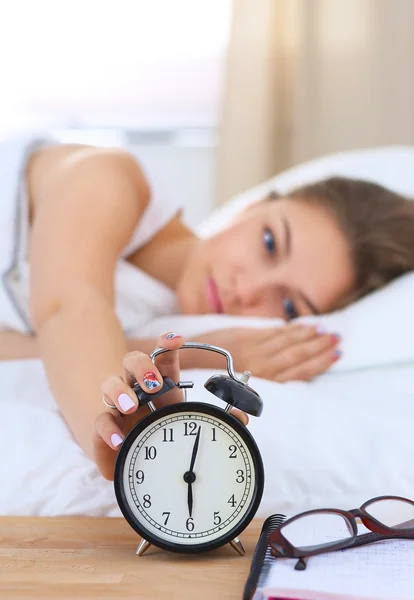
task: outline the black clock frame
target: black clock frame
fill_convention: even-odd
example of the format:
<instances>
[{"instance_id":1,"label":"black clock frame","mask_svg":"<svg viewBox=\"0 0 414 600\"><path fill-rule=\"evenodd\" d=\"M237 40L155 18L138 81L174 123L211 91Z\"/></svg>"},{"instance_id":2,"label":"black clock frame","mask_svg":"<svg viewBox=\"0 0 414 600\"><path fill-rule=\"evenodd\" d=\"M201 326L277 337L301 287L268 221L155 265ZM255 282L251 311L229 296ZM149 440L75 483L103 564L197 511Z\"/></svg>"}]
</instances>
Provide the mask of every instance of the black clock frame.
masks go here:
<instances>
[{"instance_id":1,"label":"black clock frame","mask_svg":"<svg viewBox=\"0 0 414 600\"><path fill-rule=\"evenodd\" d=\"M237 418L214 405L195 401L178 403L166 406L145 417L134 426L125 438L117 457L114 472L114 487L118 504L126 520L135 531L153 545L168 551L187 554L194 554L214 550L228 543L239 535L248 525L254 517L261 502L264 486L264 470L263 463L259 449L252 435L248 430ZM231 530L224 535L212 541L199 544L181 544L174 542L170 542L158 537L139 523L130 508L126 498L123 482L123 472L126 458L131 447L138 435L146 428L154 422L172 414L191 411L207 414L223 421L237 432L249 448L252 458L256 476L253 494L248 510L242 520Z\"/></svg>"}]
</instances>

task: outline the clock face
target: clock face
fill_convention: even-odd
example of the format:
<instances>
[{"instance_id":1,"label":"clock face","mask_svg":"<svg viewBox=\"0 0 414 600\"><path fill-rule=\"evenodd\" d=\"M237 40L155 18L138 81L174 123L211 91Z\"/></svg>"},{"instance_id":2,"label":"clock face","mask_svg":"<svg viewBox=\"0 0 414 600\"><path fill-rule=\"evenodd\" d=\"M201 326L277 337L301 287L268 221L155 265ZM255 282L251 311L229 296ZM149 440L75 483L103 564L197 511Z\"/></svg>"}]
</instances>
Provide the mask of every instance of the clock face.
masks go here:
<instances>
[{"instance_id":1,"label":"clock face","mask_svg":"<svg viewBox=\"0 0 414 600\"><path fill-rule=\"evenodd\" d=\"M253 517L259 504L263 489L263 467L259 451L250 433L237 419L214 406L197 402L187 402L166 407L153 413L139 422L126 438L118 456L115 471L115 486L118 502L124 515L133 528L149 541L163 548L190 552L218 547L237 536Z\"/></svg>"}]
</instances>

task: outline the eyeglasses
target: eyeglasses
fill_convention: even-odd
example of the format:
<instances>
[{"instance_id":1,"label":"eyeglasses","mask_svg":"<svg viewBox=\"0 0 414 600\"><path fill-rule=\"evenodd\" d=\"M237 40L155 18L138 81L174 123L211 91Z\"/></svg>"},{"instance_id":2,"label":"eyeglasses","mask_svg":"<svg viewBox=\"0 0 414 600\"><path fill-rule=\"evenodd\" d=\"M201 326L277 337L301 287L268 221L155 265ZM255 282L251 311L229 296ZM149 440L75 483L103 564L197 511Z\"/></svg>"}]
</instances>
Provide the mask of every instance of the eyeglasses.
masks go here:
<instances>
[{"instance_id":1,"label":"eyeglasses","mask_svg":"<svg viewBox=\"0 0 414 600\"><path fill-rule=\"evenodd\" d=\"M379 496L365 502L360 508L347 511L336 509L319 509L303 512L287 520L269 535L269 542L271 554L276 557L300 558L294 569L303 570L307 567L304 558L327 552L358 546L382 540L394 538L414 538L414 502L406 498L395 496ZM359 535L356 518L360 518L362 522L372 533Z\"/></svg>"}]
</instances>

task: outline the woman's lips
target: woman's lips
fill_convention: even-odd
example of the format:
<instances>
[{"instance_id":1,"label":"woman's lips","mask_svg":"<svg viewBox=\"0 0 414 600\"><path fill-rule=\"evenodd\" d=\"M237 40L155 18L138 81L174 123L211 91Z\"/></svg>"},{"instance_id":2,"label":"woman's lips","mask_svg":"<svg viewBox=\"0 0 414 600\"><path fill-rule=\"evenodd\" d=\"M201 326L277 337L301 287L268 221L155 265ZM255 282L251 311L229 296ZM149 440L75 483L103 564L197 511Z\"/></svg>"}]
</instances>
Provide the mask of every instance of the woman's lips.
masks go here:
<instances>
[{"instance_id":1,"label":"woman's lips","mask_svg":"<svg viewBox=\"0 0 414 600\"><path fill-rule=\"evenodd\" d=\"M221 303L217 287L215 282L213 278L209 276L207 279L206 288L206 293L209 305L211 309L216 313L223 313L223 307Z\"/></svg>"}]
</instances>

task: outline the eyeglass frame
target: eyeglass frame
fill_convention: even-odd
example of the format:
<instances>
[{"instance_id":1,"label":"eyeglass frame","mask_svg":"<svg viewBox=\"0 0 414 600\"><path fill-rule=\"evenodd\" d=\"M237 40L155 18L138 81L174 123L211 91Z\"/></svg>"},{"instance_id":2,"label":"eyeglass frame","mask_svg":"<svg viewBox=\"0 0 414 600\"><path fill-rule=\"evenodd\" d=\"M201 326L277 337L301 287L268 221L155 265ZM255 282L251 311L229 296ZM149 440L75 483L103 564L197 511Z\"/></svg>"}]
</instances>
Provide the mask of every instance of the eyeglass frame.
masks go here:
<instances>
[{"instance_id":1,"label":"eyeglass frame","mask_svg":"<svg viewBox=\"0 0 414 600\"><path fill-rule=\"evenodd\" d=\"M315 509L299 513L283 522L280 526L271 533L268 540L271 554L275 557L294 558L300 558L313 556L324 553L358 546L387 539L398 538L409 538L414 536L414 526L410 529L398 529L386 526L370 515L366 511L366 507L380 500L398 500L411 504L414 508L414 501L407 498L396 496L377 496L367 501L359 508L346 511L341 509L334 509L330 508L322 509ZM337 514L343 516L352 527L352 537L332 543L319 544L314 546L309 546L310 550L301 550L289 542L282 533L283 528L287 525L309 514L319 514ZM360 518L362 523L373 533L358 535L358 526L355 518Z\"/></svg>"}]
</instances>

